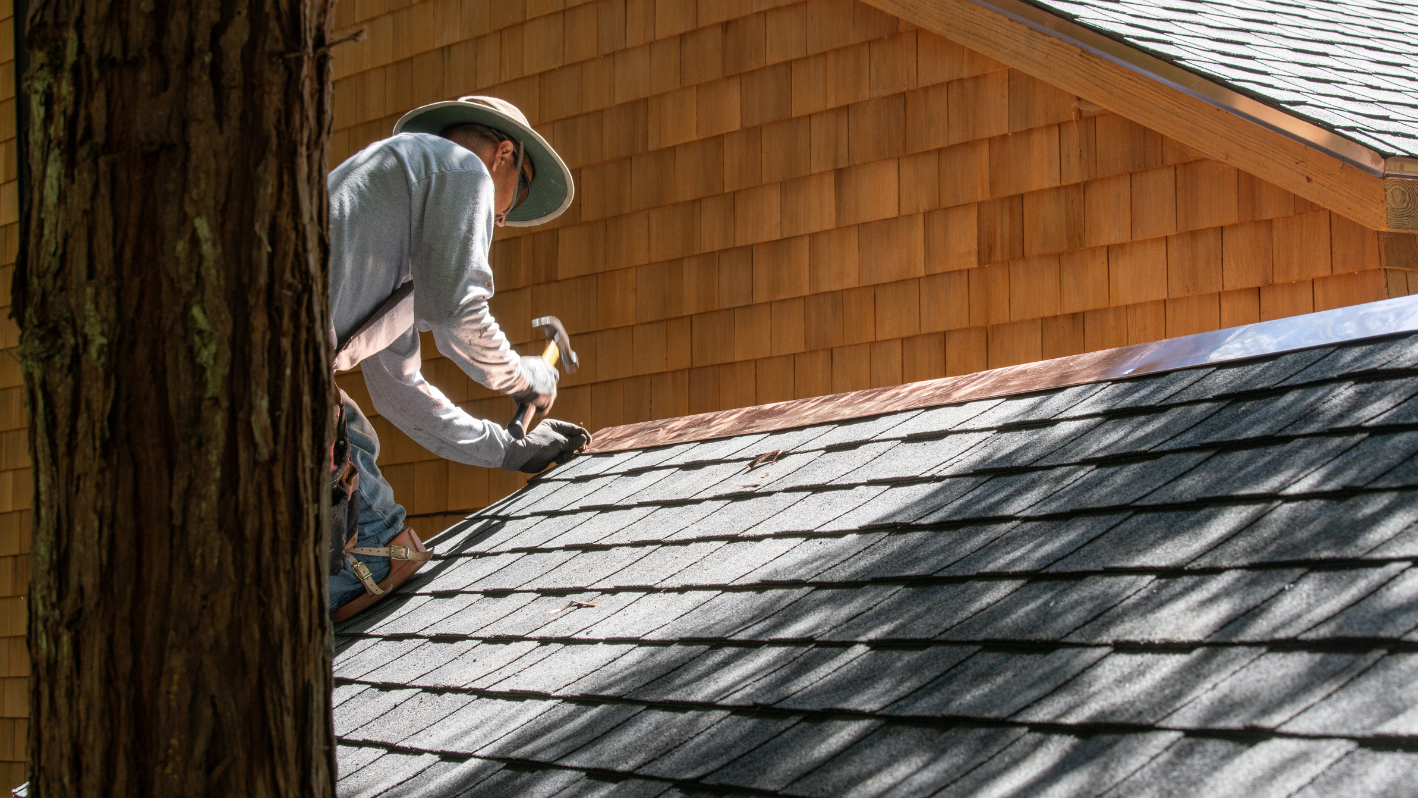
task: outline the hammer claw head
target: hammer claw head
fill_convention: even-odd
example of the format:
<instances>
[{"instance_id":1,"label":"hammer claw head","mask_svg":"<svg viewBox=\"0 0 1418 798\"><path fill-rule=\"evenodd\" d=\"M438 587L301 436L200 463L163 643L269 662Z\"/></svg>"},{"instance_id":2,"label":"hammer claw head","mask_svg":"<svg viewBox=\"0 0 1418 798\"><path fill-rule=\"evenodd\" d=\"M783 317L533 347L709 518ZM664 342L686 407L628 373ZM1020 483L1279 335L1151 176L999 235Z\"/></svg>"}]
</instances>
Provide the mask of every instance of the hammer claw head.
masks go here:
<instances>
[{"instance_id":1,"label":"hammer claw head","mask_svg":"<svg viewBox=\"0 0 1418 798\"><path fill-rule=\"evenodd\" d=\"M569 335L561 321L556 316L544 316L532 320L532 327L543 332L548 341L554 341L561 353L561 361L563 369L568 373L575 372L579 366L578 358L571 347Z\"/></svg>"}]
</instances>

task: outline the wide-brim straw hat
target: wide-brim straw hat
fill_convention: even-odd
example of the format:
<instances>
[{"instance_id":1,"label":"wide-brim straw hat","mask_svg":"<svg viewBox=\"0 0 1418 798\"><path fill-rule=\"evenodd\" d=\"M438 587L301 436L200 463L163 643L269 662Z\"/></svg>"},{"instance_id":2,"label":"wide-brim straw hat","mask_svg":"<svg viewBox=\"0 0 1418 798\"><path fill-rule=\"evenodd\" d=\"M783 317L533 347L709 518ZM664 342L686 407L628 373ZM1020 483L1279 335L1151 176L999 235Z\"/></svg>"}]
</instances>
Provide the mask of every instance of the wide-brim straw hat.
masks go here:
<instances>
[{"instance_id":1,"label":"wide-brim straw hat","mask_svg":"<svg viewBox=\"0 0 1418 798\"><path fill-rule=\"evenodd\" d=\"M439 135L450 126L471 123L480 124L498 131L523 144L526 157L532 161L535 173L527 198L509 214L505 223L509 226L530 226L548 222L563 213L572 202L574 195L573 179L569 169L548 142L531 127L523 113L514 105L502 99L488 96L466 96L457 100L437 102L416 108L403 115L394 126L394 135L407 132Z\"/></svg>"}]
</instances>

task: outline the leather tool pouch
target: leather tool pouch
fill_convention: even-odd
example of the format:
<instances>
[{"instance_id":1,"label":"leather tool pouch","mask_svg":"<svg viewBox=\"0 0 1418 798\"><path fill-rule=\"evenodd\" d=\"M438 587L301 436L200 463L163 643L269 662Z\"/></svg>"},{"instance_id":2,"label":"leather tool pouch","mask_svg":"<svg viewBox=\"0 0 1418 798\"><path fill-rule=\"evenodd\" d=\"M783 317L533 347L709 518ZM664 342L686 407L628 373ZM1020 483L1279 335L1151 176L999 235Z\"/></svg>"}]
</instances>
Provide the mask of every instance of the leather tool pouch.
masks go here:
<instances>
[{"instance_id":1,"label":"leather tool pouch","mask_svg":"<svg viewBox=\"0 0 1418 798\"><path fill-rule=\"evenodd\" d=\"M358 532L358 520L360 512L358 485L359 472L353 462L348 433L348 421L341 403L338 412L330 475L331 501L328 564L327 571L332 576L339 573L345 561L345 550L354 546Z\"/></svg>"}]
</instances>

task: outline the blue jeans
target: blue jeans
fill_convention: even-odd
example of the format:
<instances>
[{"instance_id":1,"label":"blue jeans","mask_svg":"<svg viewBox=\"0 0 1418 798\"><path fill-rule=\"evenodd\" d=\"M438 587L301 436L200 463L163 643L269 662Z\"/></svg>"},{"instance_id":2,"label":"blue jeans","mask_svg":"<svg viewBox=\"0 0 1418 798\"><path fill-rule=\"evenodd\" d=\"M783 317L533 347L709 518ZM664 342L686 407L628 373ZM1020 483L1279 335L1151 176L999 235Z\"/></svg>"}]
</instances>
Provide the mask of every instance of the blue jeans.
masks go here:
<instances>
[{"instance_id":1,"label":"blue jeans","mask_svg":"<svg viewBox=\"0 0 1418 798\"><path fill-rule=\"evenodd\" d=\"M374 428L355 402L345 396L344 407L348 423L348 432L353 460L358 469L360 512L358 520L357 547L384 547L403 530L406 509L395 502L392 488L383 477L376 463L379 451L379 442ZM329 607L332 612L366 591L347 560L341 571L329 579ZM391 565L387 558L355 554L357 559L365 563L376 583L388 576Z\"/></svg>"}]
</instances>

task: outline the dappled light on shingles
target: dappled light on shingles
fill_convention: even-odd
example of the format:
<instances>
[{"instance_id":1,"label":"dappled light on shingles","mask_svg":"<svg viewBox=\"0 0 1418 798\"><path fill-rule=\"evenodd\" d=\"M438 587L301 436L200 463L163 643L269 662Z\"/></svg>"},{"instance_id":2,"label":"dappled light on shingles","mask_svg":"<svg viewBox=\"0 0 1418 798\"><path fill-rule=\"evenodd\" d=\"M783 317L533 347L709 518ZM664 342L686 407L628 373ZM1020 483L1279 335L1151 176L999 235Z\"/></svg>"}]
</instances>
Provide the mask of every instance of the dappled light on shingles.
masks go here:
<instances>
[{"instance_id":1,"label":"dappled light on shingles","mask_svg":"<svg viewBox=\"0 0 1418 798\"><path fill-rule=\"evenodd\" d=\"M534 480L528 488L435 541L441 555L393 597L337 629L336 723L343 796L667 796L747 793L822 798L881 796L1389 795L1410 790L1418 736L1418 463L1418 345L1399 338L832 425L583 458Z\"/></svg>"}]
</instances>

